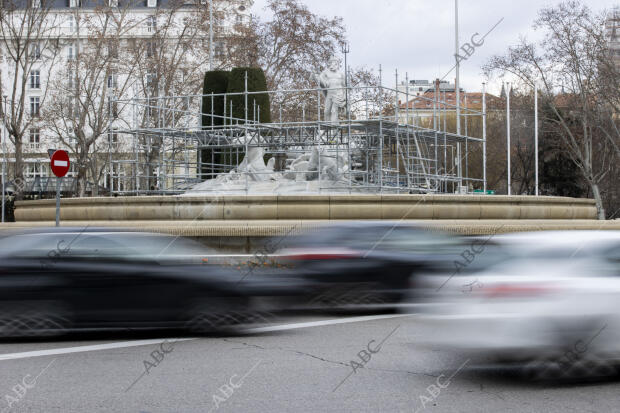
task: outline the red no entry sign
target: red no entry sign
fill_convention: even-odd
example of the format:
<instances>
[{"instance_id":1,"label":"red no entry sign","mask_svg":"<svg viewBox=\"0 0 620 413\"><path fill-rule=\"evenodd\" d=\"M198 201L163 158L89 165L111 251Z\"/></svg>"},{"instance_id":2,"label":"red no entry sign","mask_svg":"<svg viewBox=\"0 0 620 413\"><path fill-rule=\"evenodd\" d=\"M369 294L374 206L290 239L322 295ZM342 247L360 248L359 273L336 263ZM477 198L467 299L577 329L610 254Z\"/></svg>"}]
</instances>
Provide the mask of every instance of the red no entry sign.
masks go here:
<instances>
[{"instance_id":1,"label":"red no entry sign","mask_svg":"<svg viewBox=\"0 0 620 413\"><path fill-rule=\"evenodd\" d=\"M55 175L60 178L65 176L69 170L70 164L69 156L67 152L63 150L56 150L51 157L50 163L51 169L54 174Z\"/></svg>"}]
</instances>

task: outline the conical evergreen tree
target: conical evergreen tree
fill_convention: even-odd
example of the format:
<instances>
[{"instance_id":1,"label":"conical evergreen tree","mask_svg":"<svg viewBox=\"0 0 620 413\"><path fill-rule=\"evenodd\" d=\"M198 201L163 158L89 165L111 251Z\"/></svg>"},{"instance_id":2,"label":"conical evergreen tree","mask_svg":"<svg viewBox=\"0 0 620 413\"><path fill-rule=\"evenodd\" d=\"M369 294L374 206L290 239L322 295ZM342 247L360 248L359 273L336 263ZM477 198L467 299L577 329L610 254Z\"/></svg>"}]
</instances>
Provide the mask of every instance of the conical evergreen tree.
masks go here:
<instances>
[{"instance_id":1,"label":"conical evergreen tree","mask_svg":"<svg viewBox=\"0 0 620 413\"><path fill-rule=\"evenodd\" d=\"M205 74L203 90L202 109L202 127L219 126L224 124L223 120L224 110L224 96L210 97L211 93L216 94L221 94L226 93L228 89L229 77L230 73L226 71L210 71Z\"/></svg>"},{"instance_id":2,"label":"conical evergreen tree","mask_svg":"<svg viewBox=\"0 0 620 413\"><path fill-rule=\"evenodd\" d=\"M262 92L267 90L267 84L265 75L262 69L258 68L244 67L233 69L230 73L228 85L228 93L241 93L245 92L245 77L247 72L247 92ZM271 123L270 104L269 93L261 93L259 94L249 94L247 97L247 116L249 121L260 120L260 123ZM232 112L235 122L244 123L246 114L245 97L243 94L230 97L233 107ZM256 104L256 119L254 119L254 110ZM230 111L230 106L226 109Z\"/></svg>"}]
</instances>

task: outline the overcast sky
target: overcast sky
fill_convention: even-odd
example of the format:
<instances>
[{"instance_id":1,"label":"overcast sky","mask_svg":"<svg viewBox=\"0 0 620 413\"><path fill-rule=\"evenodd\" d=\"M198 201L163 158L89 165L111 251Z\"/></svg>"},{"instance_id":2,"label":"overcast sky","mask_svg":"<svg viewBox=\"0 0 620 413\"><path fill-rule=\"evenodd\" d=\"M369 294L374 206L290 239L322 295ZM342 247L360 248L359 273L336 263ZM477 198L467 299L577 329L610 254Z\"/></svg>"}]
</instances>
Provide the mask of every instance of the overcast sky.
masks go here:
<instances>
[{"instance_id":1,"label":"overcast sky","mask_svg":"<svg viewBox=\"0 0 620 413\"><path fill-rule=\"evenodd\" d=\"M311 11L320 15L343 17L351 45L349 59L353 66L365 65L377 69L381 63L384 70L384 84L393 86L395 81L394 73L397 68L401 77L407 72L410 79L427 79L442 78L454 65L454 0L304 0ZM480 67L493 55L504 52L508 46L517 43L521 34L533 39L539 36L531 27L539 9L547 5L555 5L559 1L538 0L459 0L460 40L467 43L474 33L485 34L503 18L500 24L486 37L485 42L467 61L462 62L461 75L462 86L469 91L479 91L484 80ZM584 0L586 4L595 10L607 9L620 4L620 0ZM265 6L268 0L256 0L252 12L261 17L266 17ZM498 93L501 86L501 79L491 79L491 93ZM454 81L455 71L445 78Z\"/></svg>"}]
</instances>

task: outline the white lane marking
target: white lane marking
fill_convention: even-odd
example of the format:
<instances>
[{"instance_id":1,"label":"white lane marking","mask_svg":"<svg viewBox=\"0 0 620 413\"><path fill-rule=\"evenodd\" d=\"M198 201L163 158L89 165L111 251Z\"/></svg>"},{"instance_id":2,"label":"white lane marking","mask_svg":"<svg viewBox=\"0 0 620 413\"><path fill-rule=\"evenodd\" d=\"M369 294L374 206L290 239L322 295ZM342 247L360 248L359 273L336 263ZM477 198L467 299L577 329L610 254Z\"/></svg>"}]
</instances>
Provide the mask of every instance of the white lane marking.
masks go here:
<instances>
[{"instance_id":1,"label":"white lane marking","mask_svg":"<svg viewBox=\"0 0 620 413\"><path fill-rule=\"evenodd\" d=\"M0 354L0 361L39 357L66 354L97 351L160 344L167 341L173 341L178 342L195 340L198 338L169 339L157 339L130 341L94 345L42 350L17 353ZM319 321L297 323L274 326L255 328L244 330L247 333L258 333L280 331L340 324L368 321L392 318L411 316L411 314L397 314L393 315L384 315L353 317Z\"/></svg>"},{"instance_id":2,"label":"white lane marking","mask_svg":"<svg viewBox=\"0 0 620 413\"><path fill-rule=\"evenodd\" d=\"M44 356L66 354L84 352L98 351L112 349L160 344L166 341L170 341L173 339L153 339L149 340L143 340L124 342L120 342L104 344L74 347L62 348L24 352L18 353L0 354L0 361ZM183 339L174 339L177 341L184 341L195 340L195 338L187 338Z\"/></svg>"},{"instance_id":3,"label":"white lane marking","mask_svg":"<svg viewBox=\"0 0 620 413\"><path fill-rule=\"evenodd\" d=\"M275 326L261 327L244 330L244 332L251 333L260 333L267 332L282 331L305 328L333 325L350 323L368 321L393 318L412 316L412 314L395 314L391 315L382 315L370 316L352 317L337 319L318 321L289 324Z\"/></svg>"}]
</instances>

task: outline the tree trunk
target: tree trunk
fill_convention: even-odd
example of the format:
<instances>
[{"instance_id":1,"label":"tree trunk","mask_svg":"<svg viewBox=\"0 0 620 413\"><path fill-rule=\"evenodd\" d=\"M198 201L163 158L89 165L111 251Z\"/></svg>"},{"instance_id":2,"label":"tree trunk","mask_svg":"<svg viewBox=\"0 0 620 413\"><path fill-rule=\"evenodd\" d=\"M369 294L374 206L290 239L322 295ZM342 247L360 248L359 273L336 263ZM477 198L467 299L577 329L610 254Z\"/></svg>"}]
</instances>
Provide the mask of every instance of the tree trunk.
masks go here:
<instances>
[{"instance_id":1,"label":"tree trunk","mask_svg":"<svg viewBox=\"0 0 620 413\"><path fill-rule=\"evenodd\" d=\"M97 158L93 159L90 164L90 173L93 178L93 185L92 192L91 196L95 197L99 196L99 185L101 176L98 172L98 165Z\"/></svg>"},{"instance_id":2,"label":"tree trunk","mask_svg":"<svg viewBox=\"0 0 620 413\"><path fill-rule=\"evenodd\" d=\"M85 154L81 154L77 160L77 178L76 176L77 186L76 190L78 198L85 197L86 193L87 175L87 166L86 158Z\"/></svg>"},{"instance_id":3,"label":"tree trunk","mask_svg":"<svg viewBox=\"0 0 620 413\"><path fill-rule=\"evenodd\" d=\"M159 161L160 154L159 149L152 148L148 153L146 173L146 177L145 181L146 181L148 190L158 190L157 185L157 178L155 174L156 169L154 165Z\"/></svg>"},{"instance_id":4,"label":"tree trunk","mask_svg":"<svg viewBox=\"0 0 620 413\"><path fill-rule=\"evenodd\" d=\"M21 136L14 136L15 140L15 170L14 175L15 191L15 200L22 200L24 197L25 185L24 174L23 153Z\"/></svg>"},{"instance_id":5,"label":"tree trunk","mask_svg":"<svg viewBox=\"0 0 620 413\"><path fill-rule=\"evenodd\" d=\"M596 204L598 213L598 219L601 220L605 220L606 218L605 210L603 205L603 201L601 196L598 184L590 181L590 184Z\"/></svg>"}]
</instances>

